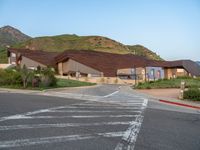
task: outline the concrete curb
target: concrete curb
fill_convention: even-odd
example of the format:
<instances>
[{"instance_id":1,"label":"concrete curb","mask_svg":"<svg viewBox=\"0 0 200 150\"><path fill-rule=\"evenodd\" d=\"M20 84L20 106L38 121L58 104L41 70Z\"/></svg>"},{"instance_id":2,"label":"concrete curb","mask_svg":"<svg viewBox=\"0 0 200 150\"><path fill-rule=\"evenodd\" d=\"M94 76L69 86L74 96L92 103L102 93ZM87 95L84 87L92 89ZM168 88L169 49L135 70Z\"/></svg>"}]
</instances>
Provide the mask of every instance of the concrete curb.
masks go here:
<instances>
[{"instance_id":1,"label":"concrete curb","mask_svg":"<svg viewBox=\"0 0 200 150\"><path fill-rule=\"evenodd\" d=\"M191 105L177 102L175 102L164 100L159 99L160 102L171 104L180 106L192 108L199 109L200 111L200 107L198 106Z\"/></svg>"},{"instance_id":2,"label":"concrete curb","mask_svg":"<svg viewBox=\"0 0 200 150\"><path fill-rule=\"evenodd\" d=\"M56 88L49 89L43 90L38 90L24 89L19 89L5 88L0 88L0 91L8 92L21 93L41 93L51 91L63 90L76 89L88 88L97 87L101 85L96 84L98 85L86 86L74 87L70 87Z\"/></svg>"}]
</instances>

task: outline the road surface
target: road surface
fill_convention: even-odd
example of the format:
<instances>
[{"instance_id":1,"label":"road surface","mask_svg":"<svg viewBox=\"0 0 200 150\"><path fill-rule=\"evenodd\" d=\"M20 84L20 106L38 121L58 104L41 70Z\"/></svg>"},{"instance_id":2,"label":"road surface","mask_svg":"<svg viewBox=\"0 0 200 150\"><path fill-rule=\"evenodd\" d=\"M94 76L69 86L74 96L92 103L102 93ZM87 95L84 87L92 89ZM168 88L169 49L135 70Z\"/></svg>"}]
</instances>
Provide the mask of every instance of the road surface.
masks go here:
<instances>
[{"instance_id":1,"label":"road surface","mask_svg":"<svg viewBox=\"0 0 200 150\"><path fill-rule=\"evenodd\" d=\"M0 92L0 149L19 149L21 150L30 149L67 150L142 150L172 150L186 150L190 149L195 150L200 150L200 116L198 111L190 109L185 109L181 107L172 106L156 102L143 95L133 91L127 86L120 87L115 85L103 85L90 88L77 88L69 90L55 90L42 93L23 94L17 93L10 93Z\"/></svg>"}]
</instances>

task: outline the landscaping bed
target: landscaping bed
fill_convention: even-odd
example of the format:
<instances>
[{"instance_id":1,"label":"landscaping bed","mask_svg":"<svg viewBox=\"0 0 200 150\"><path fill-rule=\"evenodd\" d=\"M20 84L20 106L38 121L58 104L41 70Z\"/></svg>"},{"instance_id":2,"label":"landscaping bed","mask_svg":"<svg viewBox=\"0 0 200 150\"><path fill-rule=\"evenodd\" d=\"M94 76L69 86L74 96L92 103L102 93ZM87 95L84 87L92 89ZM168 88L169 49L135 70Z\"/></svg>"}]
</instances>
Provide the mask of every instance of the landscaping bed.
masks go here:
<instances>
[{"instance_id":1,"label":"landscaping bed","mask_svg":"<svg viewBox=\"0 0 200 150\"><path fill-rule=\"evenodd\" d=\"M38 90L42 90L55 88L72 87L89 86L96 85L95 83L83 82L74 80L64 79L59 79L55 78L54 73L55 72L50 69L52 68L48 68L36 70L29 70L25 67L21 68L9 69L2 70L4 69L0 69L0 87L4 88L21 89Z\"/></svg>"},{"instance_id":2,"label":"landscaping bed","mask_svg":"<svg viewBox=\"0 0 200 150\"><path fill-rule=\"evenodd\" d=\"M152 89L169 88L180 88L181 82L183 81L185 82L185 86L186 88L190 88L194 87L196 88L200 88L200 78L196 78L184 77L180 78L179 76L179 78L171 79L161 79L156 81L152 81L143 83L140 83L134 88L139 89Z\"/></svg>"},{"instance_id":3,"label":"landscaping bed","mask_svg":"<svg viewBox=\"0 0 200 150\"><path fill-rule=\"evenodd\" d=\"M172 79L165 79L154 81L147 82L143 83L140 83L134 88L139 89L158 89L158 90L170 88L175 88L180 89L181 82L184 81L185 83L185 88L187 88L184 92L184 96L183 94L184 99L186 99L196 101L200 101L200 78L182 77L178 77L180 78ZM178 98L178 95L177 96Z\"/></svg>"}]
</instances>

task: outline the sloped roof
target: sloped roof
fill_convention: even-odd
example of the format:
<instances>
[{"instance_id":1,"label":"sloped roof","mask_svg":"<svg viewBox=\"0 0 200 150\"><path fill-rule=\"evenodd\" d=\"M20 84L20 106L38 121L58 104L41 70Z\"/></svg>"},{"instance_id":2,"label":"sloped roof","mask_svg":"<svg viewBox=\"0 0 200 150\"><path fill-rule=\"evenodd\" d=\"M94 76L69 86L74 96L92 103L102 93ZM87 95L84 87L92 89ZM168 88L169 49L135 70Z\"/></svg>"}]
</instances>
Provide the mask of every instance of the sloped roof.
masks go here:
<instances>
[{"instance_id":1,"label":"sloped roof","mask_svg":"<svg viewBox=\"0 0 200 150\"><path fill-rule=\"evenodd\" d=\"M12 52L17 54L18 59L20 59L22 55L23 56L29 58L42 64L48 66L55 67L56 64L55 57L56 56L60 53L54 52L48 52L40 50L35 50L23 49L19 49L11 48L7 50L10 52Z\"/></svg>"},{"instance_id":2,"label":"sloped roof","mask_svg":"<svg viewBox=\"0 0 200 150\"><path fill-rule=\"evenodd\" d=\"M130 68L145 67L154 67L175 68L183 68L194 76L200 76L200 67L196 62L189 60L164 61L158 61L150 60L142 56L138 56L130 54L117 54L102 52L83 50L68 50L62 53L53 52L49 52L38 50L20 49L12 48L11 48L7 51L16 53L19 57L24 56L31 59L48 66L56 67L56 64L60 62L64 62L68 60L68 59L72 59L104 73L105 76L111 76L109 77L116 76L116 74L118 69Z\"/></svg>"},{"instance_id":3,"label":"sloped roof","mask_svg":"<svg viewBox=\"0 0 200 150\"><path fill-rule=\"evenodd\" d=\"M122 54L114 54L110 53L93 51L81 50L75 50L77 51L72 50L68 50L59 55L55 58L57 63L66 61L68 59L72 59L86 65L91 67L104 73L105 76L116 76L117 70L123 68L129 68L140 67L144 67L146 63L146 61L148 61L145 57L132 55L130 54L120 55Z\"/></svg>"},{"instance_id":4,"label":"sloped roof","mask_svg":"<svg viewBox=\"0 0 200 150\"><path fill-rule=\"evenodd\" d=\"M169 68L183 68L193 76L200 76L200 66L195 62L191 60L178 60L174 61L150 61L148 62L148 66L160 67Z\"/></svg>"}]
</instances>

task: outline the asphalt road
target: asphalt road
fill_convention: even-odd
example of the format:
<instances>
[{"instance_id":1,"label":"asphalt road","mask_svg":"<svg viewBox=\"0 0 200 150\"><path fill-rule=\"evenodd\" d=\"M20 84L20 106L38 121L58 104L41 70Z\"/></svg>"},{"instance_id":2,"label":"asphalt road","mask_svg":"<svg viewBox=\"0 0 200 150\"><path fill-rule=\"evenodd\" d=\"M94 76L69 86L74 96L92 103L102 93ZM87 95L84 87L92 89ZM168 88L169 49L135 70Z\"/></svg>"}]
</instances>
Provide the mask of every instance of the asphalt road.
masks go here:
<instances>
[{"instance_id":1,"label":"asphalt road","mask_svg":"<svg viewBox=\"0 0 200 150\"><path fill-rule=\"evenodd\" d=\"M196 111L158 103L150 100L146 109L147 97L134 93L127 87L109 86L108 85L85 89L59 90L42 93L46 96L32 94L0 93L0 149L21 149L19 150L31 149L66 150L118 150L122 149L137 150L194 150L200 150L200 115ZM71 97L75 99L69 98L69 92Z\"/></svg>"}]
</instances>

